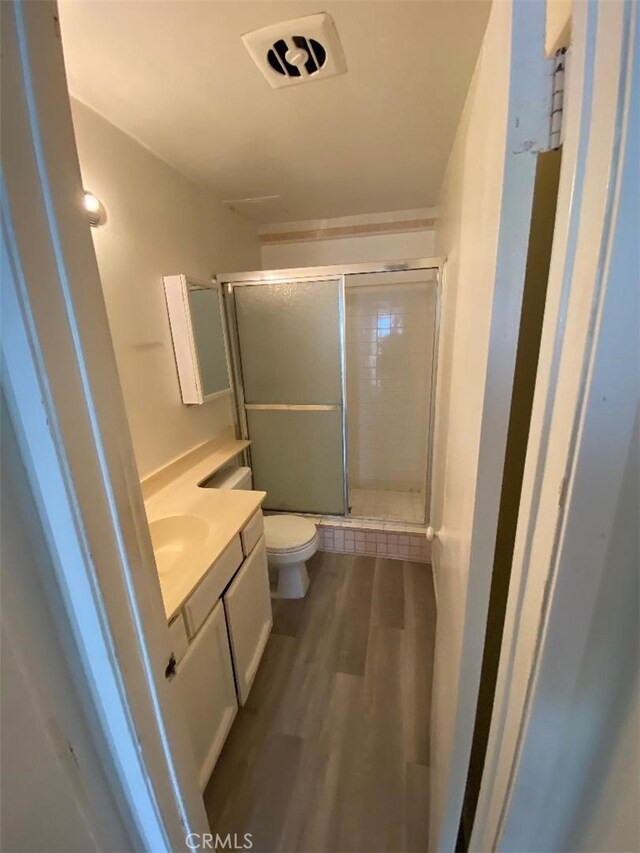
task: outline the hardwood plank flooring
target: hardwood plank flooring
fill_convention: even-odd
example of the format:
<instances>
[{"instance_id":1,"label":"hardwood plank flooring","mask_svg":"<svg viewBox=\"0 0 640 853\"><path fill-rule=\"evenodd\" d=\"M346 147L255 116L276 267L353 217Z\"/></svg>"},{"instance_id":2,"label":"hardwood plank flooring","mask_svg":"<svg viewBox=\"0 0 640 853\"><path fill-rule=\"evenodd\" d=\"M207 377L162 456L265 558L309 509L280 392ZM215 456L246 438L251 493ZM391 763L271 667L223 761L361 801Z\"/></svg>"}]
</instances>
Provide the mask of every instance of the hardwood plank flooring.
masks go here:
<instances>
[{"instance_id":1,"label":"hardwood plank flooring","mask_svg":"<svg viewBox=\"0 0 640 853\"><path fill-rule=\"evenodd\" d=\"M430 565L339 554L319 553L309 562L310 588L304 600L274 601L274 626L246 706L239 710L204 796L212 832L222 835L252 833L254 852L353 853L357 851L426 851L428 842L429 722L435 631L435 604Z\"/></svg>"}]
</instances>

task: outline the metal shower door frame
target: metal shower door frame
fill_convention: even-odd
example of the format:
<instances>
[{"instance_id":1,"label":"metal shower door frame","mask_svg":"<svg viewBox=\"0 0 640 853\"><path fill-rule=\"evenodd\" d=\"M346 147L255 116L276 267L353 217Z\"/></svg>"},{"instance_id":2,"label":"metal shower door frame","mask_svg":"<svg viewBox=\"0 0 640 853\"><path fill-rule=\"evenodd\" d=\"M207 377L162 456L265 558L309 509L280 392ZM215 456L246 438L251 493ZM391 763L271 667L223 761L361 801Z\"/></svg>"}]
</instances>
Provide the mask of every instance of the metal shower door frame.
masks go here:
<instances>
[{"instance_id":1,"label":"metal shower door frame","mask_svg":"<svg viewBox=\"0 0 640 853\"><path fill-rule=\"evenodd\" d=\"M427 527L430 523L433 474L433 445L435 424L436 402L436 387L438 371L439 340L443 277L446 262L441 258L429 258L403 262L381 268L377 265L368 264L352 265L345 269L345 275L369 274L391 272L425 272L431 270L436 271L436 291L431 358L430 385L428 412L425 425L426 429L426 452L425 465L422 477L425 499L424 503L423 526ZM430 282L417 282L426 286L434 284Z\"/></svg>"},{"instance_id":2,"label":"metal shower door frame","mask_svg":"<svg viewBox=\"0 0 640 853\"><path fill-rule=\"evenodd\" d=\"M442 287L442 276L445 260L439 257L410 259L403 261L332 265L274 270L262 270L238 273L222 273L211 278L222 285L228 339L230 343L233 378L236 426L241 438L250 440L246 412L247 408L242 370L235 293L237 287L310 281L339 281L339 325L342 428L343 486L343 515L335 518L350 518L347 419L348 402L346 388L346 275L357 274L436 270L436 307L434 324L429 411L427 427L427 451L424 475L425 495L424 525L429 523L433 474L433 437L435 422L435 407ZM247 464L251 466L251 450L250 445L244 452ZM317 515L300 511L300 515Z\"/></svg>"},{"instance_id":3,"label":"metal shower door frame","mask_svg":"<svg viewBox=\"0 0 640 853\"><path fill-rule=\"evenodd\" d=\"M433 448L435 428L436 404L436 398L438 371L439 342L442 296L444 263L438 267L436 274L436 301L432 348L429 412L427 430L428 428L425 480L425 498L424 521L425 527L431 523L431 511L433 476Z\"/></svg>"}]
</instances>

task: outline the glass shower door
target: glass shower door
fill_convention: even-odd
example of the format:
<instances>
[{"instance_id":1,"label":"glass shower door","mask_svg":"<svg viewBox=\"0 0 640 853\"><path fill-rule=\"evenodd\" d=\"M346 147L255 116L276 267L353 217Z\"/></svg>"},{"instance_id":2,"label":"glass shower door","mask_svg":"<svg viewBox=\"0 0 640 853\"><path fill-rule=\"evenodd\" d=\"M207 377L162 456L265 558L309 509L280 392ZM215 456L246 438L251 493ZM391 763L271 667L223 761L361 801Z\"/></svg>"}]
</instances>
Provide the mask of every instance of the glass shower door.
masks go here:
<instances>
[{"instance_id":1,"label":"glass shower door","mask_svg":"<svg viewBox=\"0 0 640 853\"><path fill-rule=\"evenodd\" d=\"M234 286L234 293L247 429L250 440L254 487L267 492L265 509L326 514L346 514L345 459L343 420L343 388L344 366L342 341L344 298L342 279L313 281L291 281Z\"/></svg>"}]
</instances>

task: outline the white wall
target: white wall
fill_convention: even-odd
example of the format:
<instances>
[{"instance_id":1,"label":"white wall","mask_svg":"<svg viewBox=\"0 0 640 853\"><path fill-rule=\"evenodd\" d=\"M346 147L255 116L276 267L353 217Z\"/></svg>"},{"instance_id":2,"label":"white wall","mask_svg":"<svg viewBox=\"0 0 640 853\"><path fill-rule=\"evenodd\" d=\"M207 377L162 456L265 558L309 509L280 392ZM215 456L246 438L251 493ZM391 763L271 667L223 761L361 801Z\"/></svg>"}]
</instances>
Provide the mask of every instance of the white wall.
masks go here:
<instances>
[{"instance_id":1,"label":"white wall","mask_svg":"<svg viewBox=\"0 0 640 853\"><path fill-rule=\"evenodd\" d=\"M454 850L468 769L489 597L525 269L536 160L533 152L544 143L549 126L544 104L548 85L543 64L544 5L506 1L493 4L481 51L448 163L440 200L437 253L447 259L443 288L434 444L433 525L439 533L432 552L438 606L431 730L431 789L430 850Z\"/></svg>"},{"instance_id":2,"label":"white wall","mask_svg":"<svg viewBox=\"0 0 640 853\"><path fill-rule=\"evenodd\" d=\"M435 255L435 230L431 229L424 230L317 240L263 245L261 251L262 269L274 269L347 263L360 263L384 260L400 260L418 257L429 257Z\"/></svg>"},{"instance_id":3,"label":"white wall","mask_svg":"<svg viewBox=\"0 0 640 853\"><path fill-rule=\"evenodd\" d=\"M1 702L0 785L2 792L2 818L0 830L0 849L8 851L76 851L133 849L138 841L131 838L120 816L107 775L105 756L98 753L66 659L66 651L55 619L56 595L52 590L55 571L48 552L3 396L2 401L2 436L0 565L2 573L2 622L0 698Z\"/></svg>"},{"instance_id":4,"label":"white wall","mask_svg":"<svg viewBox=\"0 0 640 853\"><path fill-rule=\"evenodd\" d=\"M593 778L598 785L594 795L582 804L581 824L575 828L567 849L578 850L584 853L600 853L604 851L622 851L634 853L640 849L640 819L638 815L638 804L640 800L640 694L638 688L638 675L636 670L634 690L623 718L615 729L611 740L608 744L610 751L598 767Z\"/></svg>"},{"instance_id":5,"label":"white wall","mask_svg":"<svg viewBox=\"0 0 640 853\"><path fill-rule=\"evenodd\" d=\"M495 264L495 257L488 256L488 251L495 250L495 239L487 240L487 229L495 230L499 214L504 122L492 120L506 115L507 84L497 78L506 64L500 58L508 39L507 30L496 31L495 11L491 18L448 165L440 203L437 253L448 258L443 290L436 404L436 428L434 437L433 526L440 530L445 513L450 517L455 503L457 515L456 530L447 531L446 546L433 548L433 565L438 604L435 675L432 714L432 824L441 821L448 775L447 761L452 745L468 581L471 526L475 500L476 472L480 433Z\"/></svg>"},{"instance_id":6,"label":"white wall","mask_svg":"<svg viewBox=\"0 0 640 853\"><path fill-rule=\"evenodd\" d=\"M568 46L570 41L572 0L547 0L546 9L546 18L545 51L548 56L552 56L559 48Z\"/></svg>"},{"instance_id":7,"label":"white wall","mask_svg":"<svg viewBox=\"0 0 640 853\"><path fill-rule=\"evenodd\" d=\"M538 836L544 849L553 849L548 844L567 850L632 852L640 850L640 730L639 681L640 647L639 614L640 591L638 567L640 551L638 529L640 468L637 420L607 551L606 566L598 594L589 638L577 684L572 712L572 724L565 737L559 762L563 783L550 793L545 813L545 827L539 829Z\"/></svg>"},{"instance_id":8,"label":"white wall","mask_svg":"<svg viewBox=\"0 0 640 853\"><path fill-rule=\"evenodd\" d=\"M208 189L194 184L83 104L72 100L73 118L84 187L98 196L107 210L107 224L93 231L97 259L139 472L142 478L232 424L231 400L227 398L188 408L181 403L162 282L163 275L182 272L205 279L217 271L255 269L261 265L256 228L222 206Z\"/></svg>"}]
</instances>

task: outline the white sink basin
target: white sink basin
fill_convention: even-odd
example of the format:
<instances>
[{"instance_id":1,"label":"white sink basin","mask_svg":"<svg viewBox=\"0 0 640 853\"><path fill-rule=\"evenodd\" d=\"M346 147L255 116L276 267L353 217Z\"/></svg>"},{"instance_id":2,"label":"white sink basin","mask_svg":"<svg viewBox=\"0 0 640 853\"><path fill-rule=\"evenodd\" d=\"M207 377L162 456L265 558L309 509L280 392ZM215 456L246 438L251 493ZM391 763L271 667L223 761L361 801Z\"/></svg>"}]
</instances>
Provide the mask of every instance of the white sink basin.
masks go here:
<instances>
[{"instance_id":1,"label":"white sink basin","mask_svg":"<svg viewBox=\"0 0 640 853\"><path fill-rule=\"evenodd\" d=\"M152 543L158 571L161 576L175 568L178 562L202 545L206 539L209 531L208 525L203 519L196 516L185 515L164 517L153 521L149 524Z\"/></svg>"}]
</instances>

